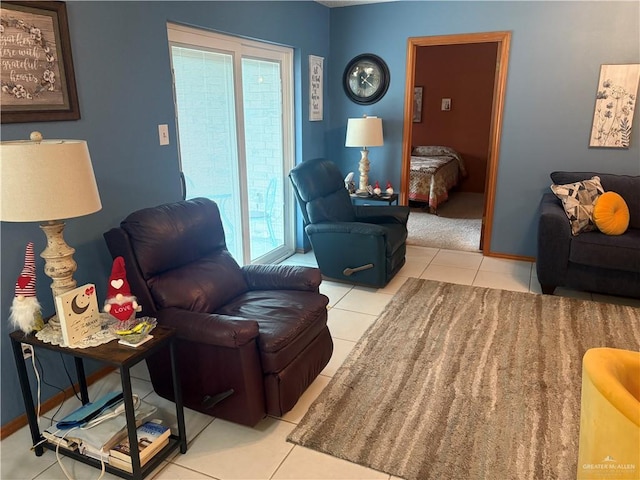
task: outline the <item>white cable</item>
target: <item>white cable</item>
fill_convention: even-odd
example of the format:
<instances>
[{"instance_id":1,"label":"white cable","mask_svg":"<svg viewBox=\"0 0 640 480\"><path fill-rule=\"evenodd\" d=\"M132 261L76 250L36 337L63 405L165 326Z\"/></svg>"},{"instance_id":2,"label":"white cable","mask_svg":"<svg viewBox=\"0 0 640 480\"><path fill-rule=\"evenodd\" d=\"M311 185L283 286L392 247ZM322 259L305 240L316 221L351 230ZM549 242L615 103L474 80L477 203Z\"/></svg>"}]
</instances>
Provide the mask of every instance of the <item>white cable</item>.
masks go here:
<instances>
[{"instance_id":1,"label":"white cable","mask_svg":"<svg viewBox=\"0 0 640 480\"><path fill-rule=\"evenodd\" d=\"M39 373L36 367L35 356L35 350L32 345L31 350L32 365L37 381L37 413L36 411L38 430L40 427L40 422L41 400L41 382Z\"/></svg>"}]
</instances>

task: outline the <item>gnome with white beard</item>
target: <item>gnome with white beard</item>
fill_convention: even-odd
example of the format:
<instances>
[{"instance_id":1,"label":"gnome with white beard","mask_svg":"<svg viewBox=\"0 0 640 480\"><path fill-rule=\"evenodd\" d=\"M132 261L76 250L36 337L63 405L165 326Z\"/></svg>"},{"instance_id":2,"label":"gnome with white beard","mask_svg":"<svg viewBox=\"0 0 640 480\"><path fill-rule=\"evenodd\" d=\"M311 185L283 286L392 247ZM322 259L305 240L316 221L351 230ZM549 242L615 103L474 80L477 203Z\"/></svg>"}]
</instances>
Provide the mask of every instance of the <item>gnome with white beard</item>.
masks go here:
<instances>
[{"instance_id":1,"label":"gnome with white beard","mask_svg":"<svg viewBox=\"0 0 640 480\"><path fill-rule=\"evenodd\" d=\"M24 267L15 284L15 296L10 309L10 321L13 327L18 328L27 334L32 332L41 330L44 326L41 310L41 306L36 296L36 274L35 265L34 246L33 242L29 242L26 247Z\"/></svg>"},{"instance_id":2,"label":"gnome with white beard","mask_svg":"<svg viewBox=\"0 0 640 480\"><path fill-rule=\"evenodd\" d=\"M126 276L125 263L123 257L119 256L114 259L111 275L109 281L107 295L105 302L104 311L123 323L134 318L136 313L143 309L138 305L136 297L131 294L130 288Z\"/></svg>"}]
</instances>

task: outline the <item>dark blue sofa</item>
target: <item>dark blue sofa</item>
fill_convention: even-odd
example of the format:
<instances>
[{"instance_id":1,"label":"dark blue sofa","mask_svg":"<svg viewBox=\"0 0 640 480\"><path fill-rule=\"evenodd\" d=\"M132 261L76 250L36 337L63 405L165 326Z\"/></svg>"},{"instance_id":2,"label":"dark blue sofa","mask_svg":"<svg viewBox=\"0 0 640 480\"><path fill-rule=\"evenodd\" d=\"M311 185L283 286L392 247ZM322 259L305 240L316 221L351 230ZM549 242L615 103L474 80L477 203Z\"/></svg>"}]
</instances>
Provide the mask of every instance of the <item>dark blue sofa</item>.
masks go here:
<instances>
[{"instance_id":1,"label":"dark blue sofa","mask_svg":"<svg viewBox=\"0 0 640 480\"><path fill-rule=\"evenodd\" d=\"M598 231L584 232L576 236L572 236L569 222L560 200L552 193L544 194L540 204L538 230L536 263L538 280L541 285L543 293L552 294L557 286L561 286L585 291L636 298L640 298L640 176L615 175L591 172L558 172L551 173L551 179L554 184L566 184L588 179L595 175L600 176L601 184L605 191L613 191L621 195L629 207L630 215L629 227L624 234L617 236L606 235Z\"/></svg>"}]
</instances>

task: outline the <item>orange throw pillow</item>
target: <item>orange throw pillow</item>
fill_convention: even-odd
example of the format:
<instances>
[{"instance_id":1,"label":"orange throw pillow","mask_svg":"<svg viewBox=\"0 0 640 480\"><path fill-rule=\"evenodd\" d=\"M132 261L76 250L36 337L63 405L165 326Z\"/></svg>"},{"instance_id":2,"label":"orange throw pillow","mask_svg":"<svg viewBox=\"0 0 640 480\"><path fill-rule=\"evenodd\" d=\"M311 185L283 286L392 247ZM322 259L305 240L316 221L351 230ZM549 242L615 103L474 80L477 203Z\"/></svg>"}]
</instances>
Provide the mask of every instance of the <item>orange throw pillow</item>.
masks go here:
<instances>
[{"instance_id":1,"label":"orange throw pillow","mask_svg":"<svg viewBox=\"0 0 640 480\"><path fill-rule=\"evenodd\" d=\"M593 219L596 226L601 232L610 235L621 235L627 230L629 223L630 216L628 207L625 201L619 194L610 191L600 195L593 209Z\"/></svg>"}]
</instances>

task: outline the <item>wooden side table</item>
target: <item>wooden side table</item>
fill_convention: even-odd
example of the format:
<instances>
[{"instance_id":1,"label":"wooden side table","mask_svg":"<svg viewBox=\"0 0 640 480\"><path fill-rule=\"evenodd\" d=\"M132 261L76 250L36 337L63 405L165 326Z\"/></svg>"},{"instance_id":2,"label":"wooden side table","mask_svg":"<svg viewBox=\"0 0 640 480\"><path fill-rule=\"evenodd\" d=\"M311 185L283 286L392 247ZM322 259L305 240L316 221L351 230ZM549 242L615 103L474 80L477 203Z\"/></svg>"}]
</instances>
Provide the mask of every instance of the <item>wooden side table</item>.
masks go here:
<instances>
[{"instance_id":1,"label":"wooden side table","mask_svg":"<svg viewBox=\"0 0 640 480\"><path fill-rule=\"evenodd\" d=\"M354 205L369 205L373 202L384 202L390 205L394 204L398 205L399 194L394 192L393 194L369 195L350 194L351 200Z\"/></svg>"},{"instance_id":2,"label":"wooden side table","mask_svg":"<svg viewBox=\"0 0 640 480\"><path fill-rule=\"evenodd\" d=\"M86 357L118 368L121 376L127 426L130 445L137 445L137 435L130 374L131 367L163 348L169 348L171 363L171 373L173 381L178 429L178 435L171 435L169 443L141 468L138 449L132 449L132 474L106 464L105 467L108 472L126 479L141 480L154 469L173 451L178 447L183 455L187 450L187 443L181 389L175 354L173 329L158 325L151 333L153 338L136 348L121 345L115 340L98 346L86 348L70 348L43 342L32 334L25 334L21 331L11 332L10 337L32 439L34 446L44 439L40 432L25 361L22 354L21 343L25 343L37 348L60 352L74 357L80 389L82 404L89 403L89 399L83 361ZM83 455L78 452L60 448L60 453L100 469L101 465L99 460ZM41 456L46 448L55 451L56 445L52 442L46 441L34 448L36 456Z\"/></svg>"}]
</instances>

